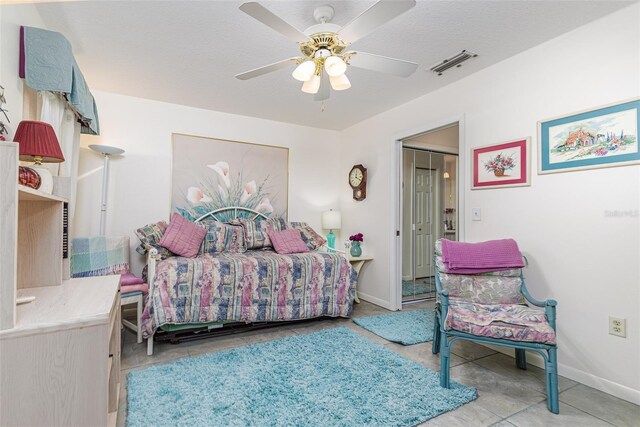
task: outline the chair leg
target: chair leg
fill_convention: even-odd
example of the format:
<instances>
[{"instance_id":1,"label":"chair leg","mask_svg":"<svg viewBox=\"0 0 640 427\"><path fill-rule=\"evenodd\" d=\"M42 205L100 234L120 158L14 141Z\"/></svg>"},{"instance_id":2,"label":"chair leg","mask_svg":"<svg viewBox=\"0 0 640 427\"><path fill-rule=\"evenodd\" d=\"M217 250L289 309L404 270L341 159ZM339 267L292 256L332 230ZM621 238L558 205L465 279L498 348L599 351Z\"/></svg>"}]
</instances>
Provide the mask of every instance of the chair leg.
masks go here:
<instances>
[{"instance_id":1,"label":"chair leg","mask_svg":"<svg viewBox=\"0 0 640 427\"><path fill-rule=\"evenodd\" d=\"M149 336L147 339L147 355L149 356L153 355L153 335L149 335Z\"/></svg>"},{"instance_id":2,"label":"chair leg","mask_svg":"<svg viewBox=\"0 0 640 427\"><path fill-rule=\"evenodd\" d=\"M526 356L526 352L524 349L520 349L516 348L515 351L516 365L519 369L526 370L527 368Z\"/></svg>"},{"instance_id":3,"label":"chair leg","mask_svg":"<svg viewBox=\"0 0 640 427\"><path fill-rule=\"evenodd\" d=\"M141 295L137 302L136 307L137 305L137 324L136 322L137 328L137 343L142 343L142 327L141 323L142 311L142 297Z\"/></svg>"},{"instance_id":4,"label":"chair leg","mask_svg":"<svg viewBox=\"0 0 640 427\"><path fill-rule=\"evenodd\" d=\"M441 342L440 351L441 355L440 378L440 383L441 387L446 388L450 388L450 352L451 344L449 343L445 333L441 332L440 338Z\"/></svg>"},{"instance_id":5,"label":"chair leg","mask_svg":"<svg viewBox=\"0 0 640 427\"><path fill-rule=\"evenodd\" d=\"M559 414L559 397L558 384L557 361L557 348L552 348L548 350L548 357L546 361L547 396L547 404L549 411L555 414Z\"/></svg>"},{"instance_id":6,"label":"chair leg","mask_svg":"<svg viewBox=\"0 0 640 427\"><path fill-rule=\"evenodd\" d=\"M439 318L438 314L434 311L434 327L433 331L432 348L432 353L434 354L438 354L440 349L440 329Z\"/></svg>"}]
</instances>

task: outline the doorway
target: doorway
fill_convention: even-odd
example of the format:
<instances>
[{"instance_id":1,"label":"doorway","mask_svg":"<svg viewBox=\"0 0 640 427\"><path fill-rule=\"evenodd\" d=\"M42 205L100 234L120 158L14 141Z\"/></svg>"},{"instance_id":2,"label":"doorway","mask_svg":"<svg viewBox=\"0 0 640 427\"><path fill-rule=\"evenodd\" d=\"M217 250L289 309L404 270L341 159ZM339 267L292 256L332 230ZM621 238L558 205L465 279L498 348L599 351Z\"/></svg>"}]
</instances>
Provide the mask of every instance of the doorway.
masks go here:
<instances>
[{"instance_id":1,"label":"doorway","mask_svg":"<svg viewBox=\"0 0 640 427\"><path fill-rule=\"evenodd\" d=\"M402 302L406 303L435 298L434 261L434 246L437 239L443 238L458 240L458 196L457 192L458 162L457 148L458 144L457 124L404 140L402 150L402 232L402 267L401 288ZM437 151L431 147L443 149L451 152Z\"/></svg>"}]
</instances>

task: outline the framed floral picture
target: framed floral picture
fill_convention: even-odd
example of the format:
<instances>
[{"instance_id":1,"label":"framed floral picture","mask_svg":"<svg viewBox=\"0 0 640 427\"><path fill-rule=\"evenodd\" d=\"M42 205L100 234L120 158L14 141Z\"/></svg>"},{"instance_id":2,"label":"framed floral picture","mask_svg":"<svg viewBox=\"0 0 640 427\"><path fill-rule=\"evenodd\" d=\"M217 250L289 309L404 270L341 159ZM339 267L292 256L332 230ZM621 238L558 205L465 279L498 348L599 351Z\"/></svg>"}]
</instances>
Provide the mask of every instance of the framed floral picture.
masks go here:
<instances>
[{"instance_id":1,"label":"framed floral picture","mask_svg":"<svg viewBox=\"0 0 640 427\"><path fill-rule=\"evenodd\" d=\"M640 99L634 100L580 112L539 122L538 127L539 136L538 173L543 174L606 167L621 166L640 163L640 152L638 144L638 130L640 126Z\"/></svg>"},{"instance_id":2,"label":"framed floral picture","mask_svg":"<svg viewBox=\"0 0 640 427\"><path fill-rule=\"evenodd\" d=\"M497 144L472 148L471 152L472 166L472 190L509 187L530 185L530 138L528 137Z\"/></svg>"},{"instance_id":3,"label":"framed floral picture","mask_svg":"<svg viewBox=\"0 0 640 427\"><path fill-rule=\"evenodd\" d=\"M194 220L211 211L228 207L242 207L257 211L267 216L276 215L286 219L288 204L288 168L289 152L288 148L219 139L174 133L172 137L172 201L171 211L177 211L186 218ZM218 214L217 218L222 221L230 220L234 211ZM251 214L241 211L240 216Z\"/></svg>"}]
</instances>

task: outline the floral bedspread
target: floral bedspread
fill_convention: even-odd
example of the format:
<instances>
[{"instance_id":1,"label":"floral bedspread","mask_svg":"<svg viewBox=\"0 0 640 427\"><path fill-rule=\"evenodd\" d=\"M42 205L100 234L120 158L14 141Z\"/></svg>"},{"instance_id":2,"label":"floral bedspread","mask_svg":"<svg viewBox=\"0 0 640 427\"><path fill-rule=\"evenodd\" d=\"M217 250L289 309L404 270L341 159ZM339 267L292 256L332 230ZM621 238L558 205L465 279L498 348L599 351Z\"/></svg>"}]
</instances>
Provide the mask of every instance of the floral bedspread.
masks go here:
<instances>
[{"instance_id":1,"label":"floral bedspread","mask_svg":"<svg viewBox=\"0 0 640 427\"><path fill-rule=\"evenodd\" d=\"M249 322L295 320L325 316L336 317L347 317L351 315L356 285L357 274L345 256L334 253L311 252L302 254L280 255L272 251L256 250L243 253L221 253L213 255L205 254L195 258L171 257L158 262L152 290L146 300L142 318L143 333L146 338L164 324L178 324L235 321Z\"/></svg>"}]
</instances>

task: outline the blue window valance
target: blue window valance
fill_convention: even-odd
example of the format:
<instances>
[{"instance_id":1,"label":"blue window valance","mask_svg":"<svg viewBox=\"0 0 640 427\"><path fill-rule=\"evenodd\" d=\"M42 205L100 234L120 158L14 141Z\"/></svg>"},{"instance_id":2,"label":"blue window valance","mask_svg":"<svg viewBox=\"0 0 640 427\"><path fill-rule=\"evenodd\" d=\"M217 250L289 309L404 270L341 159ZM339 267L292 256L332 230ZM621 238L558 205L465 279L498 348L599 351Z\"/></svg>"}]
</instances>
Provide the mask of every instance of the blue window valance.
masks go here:
<instances>
[{"instance_id":1,"label":"blue window valance","mask_svg":"<svg viewBox=\"0 0 640 427\"><path fill-rule=\"evenodd\" d=\"M25 79L25 83L33 89L53 92L63 94L69 104L77 114L79 120L82 125L81 133L99 135L99 124L96 104L82 73L75 60L69 41L60 33L32 27L23 26L20 30L20 77Z\"/></svg>"}]
</instances>

